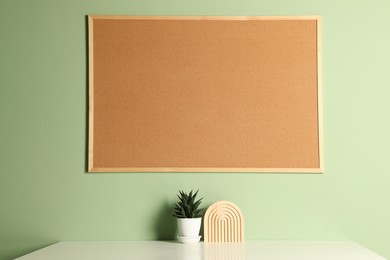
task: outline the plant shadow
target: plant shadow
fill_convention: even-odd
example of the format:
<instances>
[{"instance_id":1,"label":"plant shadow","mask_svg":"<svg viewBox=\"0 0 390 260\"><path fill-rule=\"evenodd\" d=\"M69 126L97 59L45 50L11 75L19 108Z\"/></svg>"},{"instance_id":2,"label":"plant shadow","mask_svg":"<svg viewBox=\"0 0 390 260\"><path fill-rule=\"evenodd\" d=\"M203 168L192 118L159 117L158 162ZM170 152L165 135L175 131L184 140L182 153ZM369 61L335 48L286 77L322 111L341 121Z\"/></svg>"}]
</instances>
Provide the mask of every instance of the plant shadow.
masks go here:
<instances>
[{"instance_id":1,"label":"plant shadow","mask_svg":"<svg viewBox=\"0 0 390 260\"><path fill-rule=\"evenodd\" d=\"M176 218L172 215L174 207L174 205L167 202L166 202L164 203L163 203L158 212L156 216L155 225L155 239L158 240L176 240L177 232L177 225Z\"/></svg>"}]
</instances>

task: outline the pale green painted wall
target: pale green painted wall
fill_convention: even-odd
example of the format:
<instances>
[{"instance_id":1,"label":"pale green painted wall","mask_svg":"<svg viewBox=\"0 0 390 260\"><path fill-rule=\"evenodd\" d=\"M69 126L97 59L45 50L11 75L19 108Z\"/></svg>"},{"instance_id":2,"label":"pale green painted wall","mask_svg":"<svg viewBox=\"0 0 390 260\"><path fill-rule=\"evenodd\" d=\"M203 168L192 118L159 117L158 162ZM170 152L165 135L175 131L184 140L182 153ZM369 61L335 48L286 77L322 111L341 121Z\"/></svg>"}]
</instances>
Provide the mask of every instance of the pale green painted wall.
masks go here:
<instances>
[{"instance_id":1,"label":"pale green painted wall","mask_svg":"<svg viewBox=\"0 0 390 260\"><path fill-rule=\"evenodd\" d=\"M0 0L0 255L0 259L9 259L60 240L144 240L172 238L171 227L175 225L167 208L174 200L178 189L199 188L207 204L222 199L230 200L238 204L246 216L246 239L352 239L390 259L390 121L390 30L390 0L317 0L297 0L293 1L271 0L146 0L99 0L91 1L69 0ZM326 173L322 175L292 174L86 174L86 101L87 97L86 44L86 14L203 15L321 15L323 19L323 60L325 159Z\"/></svg>"}]
</instances>

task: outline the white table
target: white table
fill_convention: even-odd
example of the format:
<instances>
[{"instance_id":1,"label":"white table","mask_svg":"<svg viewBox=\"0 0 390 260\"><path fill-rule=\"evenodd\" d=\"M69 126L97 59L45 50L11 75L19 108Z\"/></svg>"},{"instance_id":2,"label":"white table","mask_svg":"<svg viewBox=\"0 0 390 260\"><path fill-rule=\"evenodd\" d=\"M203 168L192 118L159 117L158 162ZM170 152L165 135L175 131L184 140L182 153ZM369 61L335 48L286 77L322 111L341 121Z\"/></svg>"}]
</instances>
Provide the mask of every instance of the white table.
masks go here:
<instances>
[{"instance_id":1,"label":"white table","mask_svg":"<svg viewBox=\"0 0 390 260\"><path fill-rule=\"evenodd\" d=\"M113 260L127 260L131 259L138 260L221 260L227 259L232 260L341 260L384 260L386 259L353 242L347 241L247 241L243 243L207 244L203 243L191 244L181 244L177 242L151 241L71 241L67 242L60 242L16 259L21 260Z\"/></svg>"}]
</instances>

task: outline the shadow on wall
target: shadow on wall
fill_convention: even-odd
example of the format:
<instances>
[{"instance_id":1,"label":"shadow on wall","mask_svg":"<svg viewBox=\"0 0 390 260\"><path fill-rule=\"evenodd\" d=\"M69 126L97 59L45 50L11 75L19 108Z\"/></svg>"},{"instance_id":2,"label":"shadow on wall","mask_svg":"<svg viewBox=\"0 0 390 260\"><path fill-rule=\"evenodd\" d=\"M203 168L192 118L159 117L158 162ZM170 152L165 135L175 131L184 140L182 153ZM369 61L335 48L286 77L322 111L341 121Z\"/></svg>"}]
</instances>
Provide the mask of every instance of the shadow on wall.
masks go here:
<instances>
[{"instance_id":1,"label":"shadow on wall","mask_svg":"<svg viewBox=\"0 0 390 260\"><path fill-rule=\"evenodd\" d=\"M86 33L85 36L85 40L86 46L85 44L86 62L86 83L85 81L86 87L86 97L85 95L86 101L86 109L85 114L86 112L85 133L85 172L88 173L89 161L89 40L88 21L88 17L86 14L85 19L85 29Z\"/></svg>"},{"instance_id":2,"label":"shadow on wall","mask_svg":"<svg viewBox=\"0 0 390 260\"><path fill-rule=\"evenodd\" d=\"M173 215L174 209L174 205L167 202L163 203L156 215L155 230L156 234L155 235L155 239L160 240L176 240L177 232L177 224L176 219Z\"/></svg>"}]
</instances>

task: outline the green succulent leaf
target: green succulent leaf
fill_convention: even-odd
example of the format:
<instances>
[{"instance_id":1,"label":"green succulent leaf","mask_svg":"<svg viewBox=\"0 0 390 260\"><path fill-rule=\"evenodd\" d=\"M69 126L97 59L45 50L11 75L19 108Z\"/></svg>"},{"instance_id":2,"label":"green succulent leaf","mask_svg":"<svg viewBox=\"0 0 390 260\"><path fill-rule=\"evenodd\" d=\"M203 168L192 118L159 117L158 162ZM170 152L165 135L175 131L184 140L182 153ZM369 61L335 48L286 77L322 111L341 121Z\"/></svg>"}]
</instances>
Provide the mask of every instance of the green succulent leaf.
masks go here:
<instances>
[{"instance_id":1,"label":"green succulent leaf","mask_svg":"<svg viewBox=\"0 0 390 260\"><path fill-rule=\"evenodd\" d=\"M178 195L177 193L178 200L175 204L174 207L174 211L173 216L177 217L178 218L195 218L202 217L204 210L199 208L202 202L203 197L197 200L196 198L198 194L199 189L195 192L191 191L187 193L181 190L180 189Z\"/></svg>"}]
</instances>

